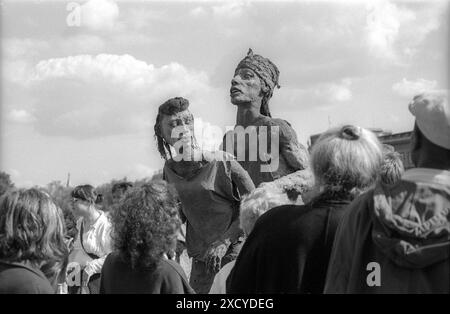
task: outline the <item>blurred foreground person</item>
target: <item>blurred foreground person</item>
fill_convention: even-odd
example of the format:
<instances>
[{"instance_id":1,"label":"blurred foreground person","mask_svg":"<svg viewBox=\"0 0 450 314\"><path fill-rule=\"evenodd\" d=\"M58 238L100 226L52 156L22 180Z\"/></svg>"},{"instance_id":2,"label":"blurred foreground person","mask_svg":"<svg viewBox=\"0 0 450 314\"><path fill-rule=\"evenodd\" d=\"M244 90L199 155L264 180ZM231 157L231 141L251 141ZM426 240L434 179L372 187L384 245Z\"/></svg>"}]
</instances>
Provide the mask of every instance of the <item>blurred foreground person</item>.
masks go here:
<instances>
[{"instance_id":1,"label":"blurred foreground person","mask_svg":"<svg viewBox=\"0 0 450 314\"><path fill-rule=\"evenodd\" d=\"M108 255L103 267L100 294L123 293L179 294L194 293L189 285L185 274L180 265L173 261L168 259L166 253L174 249L181 222L178 216L178 206L175 192L165 181L157 181L132 190L128 193L112 216L115 252Z\"/></svg>"},{"instance_id":2,"label":"blurred foreground person","mask_svg":"<svg viewBox=\"0 0 450 314\"><path fill-rule=\"evenodd\" d=\"M111 244L111 224L106 213L96 207L98 200L98 195L91 185L81 185L74 188L71 194L73 211L77 218L77 228L78 232L73 249L69 257L69 262L67 279L67 283L69 287L69 293L83 293L98 294L100 283L100 273L106 256L112 251Z\"/></svg>"},{"instance_id":3,"label":"blurred foreground person","mask_svg":"<svg viewBox=\"0 0 450 314\"><path fill-rule=\"evenodd\" d=\"M209 293L215 275L222 266L236 258L243 242L243 232L239 226L239 208L241 197L250 192L255 188L251 178L239 163L222 151L210 152L201 149L197 145L194 134L194 118L189 109L189 100L180 97L176 97L168 100L159 107L156 122L154 128L159 152L165 161L163 172L164 180L174 185L177 191L181 202L182 214L186 221L186 246L188 255L192 258L192 266L190 276L190 284L197 293Z\"/></svg>"},{"instance_id":4,"label":"blurred foreground person","mask_svg":"<svg viewBox=\"0 0 450 314\"><path fill-rule=\"evenodd\" d=\"M328 264L334 238L335 232L346 207L356 195L373 185L377 178L382 158L381 144L372 132L355 126L346 126L325 131L313 147L311 157L311 166L319 194L306 205L288 205L271 209L259 218L247 239L237 259L234 267L227 281L227 293L322 293Z\"/></svg>"},{"instance_id":5,"label":"blurred foreground person","mask_svg":"<svg viewBox=\"0 0 450 314\"><path fill-rule=\"evenodd\" d=\"M450 293L450 131L450 110L448 106L447 94L443 92L433 92L416 96L408 108L416 118L413 132L411 157L414 164L418 167L406 171L399 182L390 188L380 183L374 189L357 199L350 206L337 232L324 293Z\"/></svg>"},{"instance_id":6,"label":"blurred foreground person","mask_svg":"<svg viewBox=\"0 0 450 314\"><path fill-rule=\"evenodd\" d=\"M65 269L67 264L68 250L64 240L64 220L62 211L55 204L48 195L36 189L13 190L4 195L0 200L0 293L17 294L54 294L60 277L64 277Z\"/></svg>"},{"instance_id":7,"label":"blurred foreground person","mask_svg":"<svg viewBox=\"0 0 450 314\"><path fill-rule=\"evenodd\" d=\"M381 184L388 186L392 186L396 184L401 178L404 172L404 166L400 154L396 152L392 149L393 150L387 149L384 151L383 160L381 167L380 176L380 180Z\"/></svg>"}]
</instances>

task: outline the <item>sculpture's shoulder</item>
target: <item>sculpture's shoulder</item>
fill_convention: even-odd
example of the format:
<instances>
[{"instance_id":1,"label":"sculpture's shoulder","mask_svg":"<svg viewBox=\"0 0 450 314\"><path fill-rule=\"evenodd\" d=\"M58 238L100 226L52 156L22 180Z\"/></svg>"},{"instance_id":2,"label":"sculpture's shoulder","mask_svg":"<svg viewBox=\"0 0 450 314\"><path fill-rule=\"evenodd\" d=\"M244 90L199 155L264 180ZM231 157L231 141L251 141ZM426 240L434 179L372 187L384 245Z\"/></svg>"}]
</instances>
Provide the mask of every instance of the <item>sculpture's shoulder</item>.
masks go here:
<instances>
[{"instance_id":1,"label":"sculpture's shoulder","mask_svg":"<svg viewBox=\"0 0 450 314\"><path fill-rule=\"evenodd\" d=\"M297 135L295 131L289 122L283 119L277 118L272 118L270 124L271 122L271 126L277 126L279 129L280 140L283 142L289 141L288 142L292 141L297 142Z\"/></svg>"}]
</instances>

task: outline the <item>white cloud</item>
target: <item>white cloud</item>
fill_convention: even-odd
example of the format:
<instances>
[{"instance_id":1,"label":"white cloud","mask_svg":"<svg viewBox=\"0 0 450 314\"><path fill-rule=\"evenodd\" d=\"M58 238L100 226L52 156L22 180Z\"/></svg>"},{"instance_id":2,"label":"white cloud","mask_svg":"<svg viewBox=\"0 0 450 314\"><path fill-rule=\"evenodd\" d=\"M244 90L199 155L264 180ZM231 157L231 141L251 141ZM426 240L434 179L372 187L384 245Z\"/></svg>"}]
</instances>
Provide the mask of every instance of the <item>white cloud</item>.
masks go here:
<instances>
[{"instance_id":1,"label":"white cloud","mask_svg":"<svg viewBox=\"0 0 450 314\"><path fill-rule=\"evenodd\" d=\"M371 53L378 57L393 59L397 57L394 48L394 44L397 42L401 27L403 24L413 20L416 18L414 12L406 9L400 9L395 4L388 1L378 1L368 5L367 26L366 24L367 36L367 42Z\"/></svg>"},{"instance_id":2,"label":"white cloud","mask_svg":"<svg viewBox=\"0 0 450 314\"><path fill-rule=\"evenodd\" d=\"M195 17L203 17L207 15L208 13L204 7L200 6L190 10L189 13L190 16Z\"/></svg>"},{"instance_id":3,"label":"white cloud","mask_svg":"<svg viewBox=\"0 0 450 314\"><path fill-rule=\"evenodd\" d=\"M317 92L320 96L320 94L324 94L331 101L343 102L351 100L352 96L352 93L350 88L352 83L350 79L344 79L339 83L334 83L328 84L322 87L318 88Z\"/></svg>"},{"instance_id":4,"label":"white cloud","mask_svg":"<svg viewBox=\"0 0 450 314\"><path fill-rule=\"evenodd\" d=\"M87 34L81 34L69 37L68 37L61 41L59 47L62 53L66 55L85 54L100 53L104 51L106 47L106 43L105 40L98 36Z\"/></svg>"},{"instance_id":5,"label":"white cloud","mask_svg":"<svg viewBox=\"0 0 450 314\"><path fill-rule=\"evenodd\" d=\"M437 82L424 79L417 79L414 81L409 81L404 77L401 82L394 83L392 87L392 90L401 96L408 97L412 97L422 92L429 90L435 89L437 85Z\"/></svg>"},{"instance_id":6,"label":"white cloud","mask_svg":"<svg viewBox=\"0 0 450 314\"><path fill-rule=\"evenodd\" d=\"M23 124L27 124L32 122L36 120L35 119L32 114L22 109L16 110L18 109L14 109L8 113L7 118L10 122Z\"/></svg>"},{"instance_id":7,"label":"white cloud","mask_svg":"<svg viewBox=\"0 0 450 314\"><path fill-rule=\"evenodd\" d=\"M108 29L113 29L116 25L119 15L119 7L115 1L109 0L90 0L81 6L81 19L82 25L95 30Z\"/></svg>"},{"instance_id":8,"label":"white cloud","mask_svg":"<svg viewBox=\"0 0 450 314\"><path fill-rule=\"evenodd\" d=\"M307 109L312 107L317 108L330 108L344 104L352 99L353 95L351 88L352 80L348 78L344 78L337 82L325 83L320 83L308 88L294 88L290 87L280 89L280 93L277 96L277 103L284 104L285 108L293 107L299 110Z\"/></svg>"},{"instance_id":9,"label":"white cloud","mask_svg":"<svg viewBox=\"0 0 450 314\"><path fill-rule=\"evenodd\" d=\"M38 57L38 54L42 51L47 49L51 46L46 42L41 40L30 38L5 38L1 40L1 50L2 56L1 60L2 76L4 80L16 83L25 83L29 77L27 76L31 66L31 61Z\"/></svg>"},{"instance_id":10,"label":"white cloud","mask_svg":"<svg viewBox=\"0 0 450 314\"><path fill-rule=\"evenodd\" d=\"M232 19L241 17L245 10L249 5L249 1L233 0L231 1L227 1L222 4L216 5L212 7L213 13L215 17L226 19Z\"/></svg>"},{"instance_id":11,"label":"white cloud","mask_svg":"<svg viewBox=\"0 0 450 314\"><path fill-rule=\"evenodd\" d=\"M40 51L49 47L48 42L41 40L30 38L3 38L1 47L2 53L2 58L13 59L18 59L26 56L29 58L35 56Z\"/></svg>"},{"instance_id":12,"label":"white cloud","mask_svg":"<svg viewBox=\"0 0 450 314\"><path fill-rule=\"evenodd\" d=\"M406 64L417 52L419 47L430 33L440 28L442 20L448 10L446 1L430 1L426 6L418 7L411 6L411 3L394 2L386 0L372 2L367 5L366 34L367 45L372 56L383 59L402 65Z\"/></svg>"},{"instance_id":13,"label":"white cloud","mask_svg":"<svg viewBox=\"0 0 450 314\"><path fill-rule=\"evenodd\" d=\"M123 22L127 27L131 29L136 30L142 29L149 26L152 22L165 21L171 18L167 13L167 11L151 9L148 9L144 7L138 8L131 8L123 12Z\"/></svg>"},{"instance_id":14,"label":"white cloud","mask_svg":"<svg viewBox=\"0 0 450 314\"><path fill-rule=\"evenodd\" d=\"M101 54L96 56L82 55L44 60L38 63L29 75L30 79L28 86L36 102L34 108L37 130L45 134L83 138L144 131L149 131L156 115L157 107L168 98L176 96L186 97L194 104L203 96L208 94L211 90L206 73L189 70L179 63L172 63L157 67L128 55L119 55Z\"/></svg>"}]
</instances>

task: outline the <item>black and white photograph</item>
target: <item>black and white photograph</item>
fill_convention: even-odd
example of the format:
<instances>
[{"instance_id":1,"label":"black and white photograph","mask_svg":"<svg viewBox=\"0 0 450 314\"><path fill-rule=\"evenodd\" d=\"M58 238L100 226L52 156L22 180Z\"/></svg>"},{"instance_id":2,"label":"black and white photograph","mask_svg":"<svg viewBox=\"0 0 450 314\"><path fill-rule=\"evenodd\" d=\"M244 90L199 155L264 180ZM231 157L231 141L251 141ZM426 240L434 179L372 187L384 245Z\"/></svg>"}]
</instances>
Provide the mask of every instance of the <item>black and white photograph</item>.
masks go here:
<instances>
[{"instance_id":1,"label":"black and white photograph","mask_svg":"<svg viewBox=\"0 0 450 314\"><path fill-rule=\"evenodd\" d=\"M450 107L448 102L450 67L450 0L282 0L67 0L0 0L0 294L167 294L174 298L154 300L172 311L263 310L273 312L283 307L283 295L370 294L450 294Z\"/></svg>"}]
</instances>

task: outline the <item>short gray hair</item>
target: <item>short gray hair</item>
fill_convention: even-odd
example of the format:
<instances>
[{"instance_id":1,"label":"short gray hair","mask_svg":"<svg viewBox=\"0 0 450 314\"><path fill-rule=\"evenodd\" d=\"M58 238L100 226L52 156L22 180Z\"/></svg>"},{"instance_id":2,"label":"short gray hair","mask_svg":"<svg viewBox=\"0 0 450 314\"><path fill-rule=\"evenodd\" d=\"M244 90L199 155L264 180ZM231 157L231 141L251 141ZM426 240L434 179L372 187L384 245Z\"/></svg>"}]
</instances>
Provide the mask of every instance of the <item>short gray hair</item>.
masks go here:
<instances>
[{"instance_id":1,"label":"short gray hair","mask_svg":"<svg viewBox=\"0 0 450 314\"><path fill-rule=\"evenodd\" d=\"M311 165L315 178L316 185L326 188L339 188L349 192L353 189L363 190L371 186L377 179L383 156L382 151L382 147L378 139L374 133L363 128L351 125L329 129L319 137L318 142L313 146L311 156Z\"/></svg>"}]
</instances>

